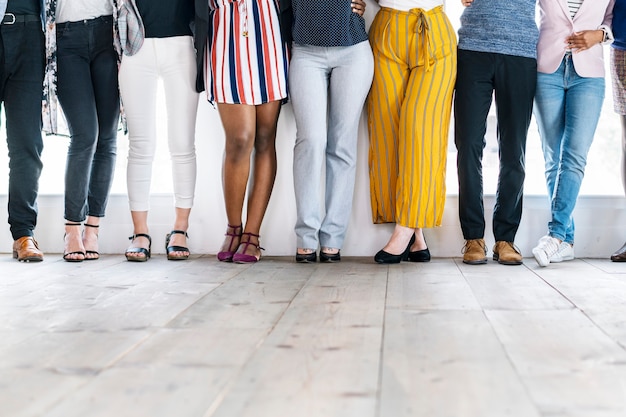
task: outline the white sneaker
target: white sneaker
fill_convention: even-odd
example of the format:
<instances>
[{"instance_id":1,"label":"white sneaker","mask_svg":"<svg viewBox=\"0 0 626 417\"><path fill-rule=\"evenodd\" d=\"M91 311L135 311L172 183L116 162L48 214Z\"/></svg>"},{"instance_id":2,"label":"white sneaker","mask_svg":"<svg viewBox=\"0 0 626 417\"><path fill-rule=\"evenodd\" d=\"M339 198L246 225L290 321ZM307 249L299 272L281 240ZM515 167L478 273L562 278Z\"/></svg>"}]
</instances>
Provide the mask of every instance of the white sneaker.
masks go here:
<instances>
[{"instance_id":1,"label":"white sneaker","mask_svg":"<svg viewBox=\"0 0 626 417\"><path fill-rule=\"evenodd\" d=\"M573 245L565 242L561 242L559 246L559 250L550 260L551 263L556 263L573 260L575 257L574 252Z\"/></svg>"},{"instance_id":2,"label":"white sneaker","mask_svg":"<svg viewBox=\"0 0 626 417\"><path fill-rule=\"evenodd\" d=\"M532 252L538 264L543 267L547 266L551 261L552 258L558 253L560 246L561 242L559 240L548 235L546 235L540 239L537 246L533 248Z\"/></svg>"}]
</instances>

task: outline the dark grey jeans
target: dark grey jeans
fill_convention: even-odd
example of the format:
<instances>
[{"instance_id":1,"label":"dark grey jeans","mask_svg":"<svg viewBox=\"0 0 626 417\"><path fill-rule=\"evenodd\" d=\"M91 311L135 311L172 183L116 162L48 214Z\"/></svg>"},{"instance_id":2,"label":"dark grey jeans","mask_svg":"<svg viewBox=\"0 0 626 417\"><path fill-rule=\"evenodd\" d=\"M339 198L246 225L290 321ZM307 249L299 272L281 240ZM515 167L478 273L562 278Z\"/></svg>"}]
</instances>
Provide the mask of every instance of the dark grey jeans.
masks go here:
<instances>
[{"instance_id":1,"label":"dark grey jeans","mask_svg":"<svg viewBox=\"0 0 626 417\"><path fill-rule=\"evenodd\" d=\"M104 217L115 166L117 129L119 118L119 94L117 76L117 58L113 45L113 29L112 16L103 16L98 18L84 21L57 24L58 97L68 122L71 138L67 156L65 180L65 217L67 221L82 222L87 216Z\"/></svg>"}]
</instances>

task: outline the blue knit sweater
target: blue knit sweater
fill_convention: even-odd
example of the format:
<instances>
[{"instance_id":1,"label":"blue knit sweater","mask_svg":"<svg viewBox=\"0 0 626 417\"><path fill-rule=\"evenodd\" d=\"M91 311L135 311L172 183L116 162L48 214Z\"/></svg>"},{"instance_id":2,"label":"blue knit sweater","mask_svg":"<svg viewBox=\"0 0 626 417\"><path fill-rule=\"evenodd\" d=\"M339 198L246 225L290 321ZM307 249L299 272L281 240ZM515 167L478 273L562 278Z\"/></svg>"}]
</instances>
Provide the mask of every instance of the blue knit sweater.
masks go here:
<instances>
[{"instance_id":1,"label":"blue knit sweater","mask_svg":"<svg viewBox=\"0 0 626 417\"><path fill-rule=\"evenodd\" d=\"M612 25L612 29L615 40L612 46L617 49L626 50L626 0L616 0L614 6L613 13Z\"/></svg>"},{"instance_id":2,"label":"blue knit sweater","mask_svg":"<svg viewBox=\"0 0 626 417\"><path fill-rule=\"evenodd\" d=\"M484 52L497 53L523 57L536 58L536 46L538 38L538 30L535 20L535 6L536 0L474 0L473 4L465 9L461 17L461 26L458 32L459 38L458 49Z\"/></svg>"}]
</instances>

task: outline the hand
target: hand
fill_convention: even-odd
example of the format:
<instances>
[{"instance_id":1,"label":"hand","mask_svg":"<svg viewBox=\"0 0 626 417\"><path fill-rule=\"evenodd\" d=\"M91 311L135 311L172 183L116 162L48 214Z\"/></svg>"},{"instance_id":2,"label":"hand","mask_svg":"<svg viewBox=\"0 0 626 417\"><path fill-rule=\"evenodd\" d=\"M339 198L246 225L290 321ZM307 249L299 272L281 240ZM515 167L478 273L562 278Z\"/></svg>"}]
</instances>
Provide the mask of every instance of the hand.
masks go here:
<instances>
[{"instance_id":1,"label":"hand","mask_svg":"<svg viewBox=\"0 0 626 417\"><path fill-rule=\"evenodd\" d=\"M366 4L363 0L352 0L351 7L352 5L352 11L360 16L363 16L365 10Z\"/></svg>"},{"instance_id":2,"label":"hand","mask_svg":"<svg viewBox=\"0 0 626 417\"><path fill-rule=\"evenodd\" d=\"M587 31L576 32L569 36L565 41L566 49L570 50L575 53L578 53L588 49L597 44L599 44L603 41L604 37L604 31L600 30L585 30Z\"/></svg>"},{"instance_id":3,"label":"hand","mask_svg":"<svg viewBox=\"0 0 626 417\"><path fill-rule=\"evenodd\" d=\"M472 4L474 0L461 0L462 5L466 7L468 7Z\"/></svg>"}]
</instances>

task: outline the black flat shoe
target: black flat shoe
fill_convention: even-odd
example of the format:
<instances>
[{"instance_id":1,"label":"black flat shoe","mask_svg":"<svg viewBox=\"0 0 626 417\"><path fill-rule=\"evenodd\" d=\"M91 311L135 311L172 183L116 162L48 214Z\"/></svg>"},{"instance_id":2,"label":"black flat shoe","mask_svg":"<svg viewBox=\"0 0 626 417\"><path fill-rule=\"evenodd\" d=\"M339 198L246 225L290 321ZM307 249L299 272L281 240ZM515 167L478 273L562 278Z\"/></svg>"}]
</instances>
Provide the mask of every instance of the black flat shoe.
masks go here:
<instances>
[{"instance_id":1,"label":"black flat shoe","mask_svg":"<svg viewBox=\"0 0 626 417\"><path fill-rule=\"evenodd\" d=\"M169 260L187 260L189 257L189 250L187 247L172 245L174 246L169 245L172 235L177 234L181 234L188 238L187 232L180 230L173 230L168 234L166 235L165 246L168 261ZM174 252L186 252L186 255L174 255Z\"/></svg>"},{"instance_id":2,"label":"black flat shoe","mask_svg":"<svg viewBox=\"0 0 626 417\"><path fill-rule=\"evenodd\" d=\"M323 252L324 251L320 251L320 262L329 262L329 263L342 261L341 260L341 258L340 251L337 252L332 254Z\"/></svg>"},{"instance_id":3,"label":"black flat shoe","mask_svg":"<svg viewBox=\"0 0 626 417\"><path fill-rule=\"evenodd\" d=\"M404 261L408 260L409 253L411 245L415 242L415 235L413 234L405 250L401 254L397 255L392 254L385 251L381 250L375 255L374 259L376 263L383 264L395 264Z\"/></svg>"},{"instance_id":4,"label":"black flat shoe","mask_svg":"<svg viewBox=\"0 0 626 417\"><path fill-rule=\"evenodd\" d=\"M408 260L411 262L428 262L431 260L431 256L428 248L427 248L423 250L414 251L410 251L408 254Z\"/></svg>"},{"instance_id":5,"label":"black flat shoe","mask_svg":"<svg viewBox=\"0 0 626 417\"><path fill-rule=\"evenodd\" d=\"M304 254L297 253L295 258L296 262L301 263L313 263L317 261L317 257L316 252L313 252ZM320 257L321 259L321 255L320 253Z\"/></svg>"}]
</instances>

